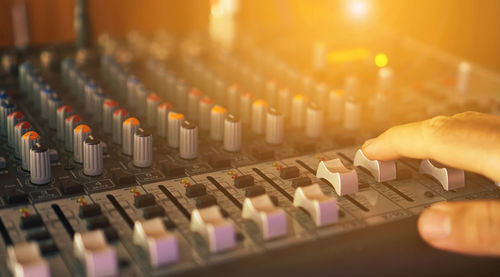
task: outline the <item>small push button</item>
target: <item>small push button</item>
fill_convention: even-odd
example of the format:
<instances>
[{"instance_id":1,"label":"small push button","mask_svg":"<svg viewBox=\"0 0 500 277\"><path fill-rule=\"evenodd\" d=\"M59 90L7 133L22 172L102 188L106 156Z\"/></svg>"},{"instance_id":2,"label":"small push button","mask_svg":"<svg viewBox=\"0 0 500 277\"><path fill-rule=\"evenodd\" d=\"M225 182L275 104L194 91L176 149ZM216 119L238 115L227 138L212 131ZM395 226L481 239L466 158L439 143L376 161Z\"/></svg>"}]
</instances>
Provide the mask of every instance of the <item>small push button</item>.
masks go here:
<instances>
[{"instance_id":1,"label":"small push button","mask_svg":"<svg viewBox=\"0 0 500 277\"><path fill-rule=\"evenodd\" d=\"M255 185L254 184L254 177L250 175L240 175L242 176L237 176L234 180L234 184L236 188L244 188Z\"/></svg>"},{"instance_id":2,"label":"small push button","mask_svg":"<svg viewBox=\"0 0 500 277\"><path fill-rule=\"evenodd\" d=\"M188 186L186 189L186 196L190 198L195 197L202 196L206 194L206 188L204 184L195 184Z\"/></svg>"},{"instance_id":3,"label":"small push button","mask_svg":"<svg viewBox=\"0 0 500 277\"><path fill-rule=\"evenodd\" d=\"M295 178L299 177L300 173L299 169L297 167L293 166L289 167L285 167L280 170L280 177L283 179L288 179Z\"/></svg>"}]
</instances>

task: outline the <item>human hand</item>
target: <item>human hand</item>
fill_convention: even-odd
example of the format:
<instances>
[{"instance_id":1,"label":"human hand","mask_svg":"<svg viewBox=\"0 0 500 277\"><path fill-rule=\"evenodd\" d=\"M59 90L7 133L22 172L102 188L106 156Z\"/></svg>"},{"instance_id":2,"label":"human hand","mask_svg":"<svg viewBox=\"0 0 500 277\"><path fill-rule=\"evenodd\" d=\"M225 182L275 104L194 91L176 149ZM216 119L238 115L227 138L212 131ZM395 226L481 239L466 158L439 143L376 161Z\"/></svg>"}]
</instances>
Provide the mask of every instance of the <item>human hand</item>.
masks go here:
<instances>
[{"instance_id":1,"label":"human hand","mask_svg":"<svg viewBox=\"0 0 500 277\"><path fill-rule=\"evenodd\" d=\"M362 149L367 158L381 160L390 160L406 157L420 159L432 159L446 165L478 173L483 175L493 180L500 181L500 117L476 112L466 112L449 117L440 116L427 120L393 127L376 138L366 141ZM436 248L469 254L480 255L500 255L500 201L489 200L487 201L452 202L444 202L435 204L421 214L418 223L419 232L423 239Z\"/></svg>"}]
</instances>

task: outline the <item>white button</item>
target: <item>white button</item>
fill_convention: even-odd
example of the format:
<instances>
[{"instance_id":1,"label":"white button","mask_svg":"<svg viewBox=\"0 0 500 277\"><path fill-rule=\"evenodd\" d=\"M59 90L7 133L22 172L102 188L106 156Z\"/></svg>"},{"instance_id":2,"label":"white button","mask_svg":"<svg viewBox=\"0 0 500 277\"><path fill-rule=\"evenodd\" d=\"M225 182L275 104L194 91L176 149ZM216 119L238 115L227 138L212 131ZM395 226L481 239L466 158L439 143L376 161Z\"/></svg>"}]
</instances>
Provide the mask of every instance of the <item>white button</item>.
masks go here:
<instances>
[{"instance_id":1,"label":"white button","mask_svg":"<svg viewBox=\"0 0 500 277\"><path fill-rule=\"evenodd\" d=\"M197 232L205 239L209 246L210 251L213 253L217 253L229 249L234 248L236 244L235 239L235 233L233 224L228 220L223 217L218 206L212 206L206 208L193 210L191 216L191 223L190 227L192 231Z\"/></svg>"},{"instance_id":2,"label":"white button","mask_svg":"<svg viewBox=\"0 0 500 277\"><path fill-rule=\"evenodd\" d=\"M34 242L29 243L24 243L13 246L9 246L7 250L8 254L8 265L14 277L50 277L50 269L48 263L41 257L39 248L38 244Z\"/></svg>"},{"instance_id":3,"label":"white button","mask_svg":"<svg viewBox=\"0 0 500 277\"><path fill-rule=\"evenodd\" d=\"M440 182L442 186L446 191L464 187L465 183L465 178L464 171L462 170L450 167L447 167L437 162L426 159L422 161L420 165L419 172L432 176Z\"/></svg>"},{"instance_id":4,"label":"white button","mask_svg":"<svg viewBox=\"0 0 500 277\"><path fill-rule=\"evenodd\" d=\"M375 178L379 182L383 182L392 180L396 179L396 166L395 161L389 161L369 160L364 154L360 148L356 153L354 160L354 166L362 167L368 170Z\"/></svg>"},{"instance_id":5,"label":"white button","mask_svg":"<svg viewBox=\"0 0 500 277\"><path fill-rule=\"evenodd\" d=\"M84 263L86 271L86 275L94 277L116 275L118 272L117 256L115 250L108 245L102 230L98 230L85 233L75 233L73 244L74 255Z\"/></svg>"},{"instance_id":6,"label":"white button","mask_svg":"<svg viewBox=\"0 0 500 277\"><path fill-rule=\"evenodd\" d=\"M325 161L321 161L318 166L316 174L316 177L326 179L334 188L338 195L346 195L352 193L358 192L358 179L357 172L354 170L347 169L343 164L341 160L337 158L332 160Z\"/></svg>"},{"instance_id":7,"label":"white button","mask_svg":"<svg viewBox=\"0 0 500 277\"><path fill-rule=\"evenodd\" d=\"M136 221L134 227L134 233L133 237L134 243L144 248L148 254L151 266L156 267L175 262L178 260L178 243L175 235L167 231L161 219L159 218L149 220L140 222L141 221Z\"/></svg>"},{"instance_id":8,"label":"white button","mask_svg":"<svg viewBox=\"0 0 500 277\"><path fill-rule=\"evenodd\" d=\"M300 207L306 210L313 219L317 227L318 226L322 226L334 223L338 221L338 210L335 198L326 196L322 191L319 184L313 184L308 186L302 187L298 187L295 192L293 204L297 207Z\"/></svg>"},{"instance_id":9,"label":"white button","mask_svg":"<svg viewBox=\"0 0 500 277\"><path fill-rule=\"evenodd\" d=\"M267 194L264 194L259 196L245 199L243 204L242 215L243 218L252 220L258 225L262 232L263 239L270 239L282 236L287 234L287 220L285 212L280 208L275 206Z\"/></svg>"}]
</instances>

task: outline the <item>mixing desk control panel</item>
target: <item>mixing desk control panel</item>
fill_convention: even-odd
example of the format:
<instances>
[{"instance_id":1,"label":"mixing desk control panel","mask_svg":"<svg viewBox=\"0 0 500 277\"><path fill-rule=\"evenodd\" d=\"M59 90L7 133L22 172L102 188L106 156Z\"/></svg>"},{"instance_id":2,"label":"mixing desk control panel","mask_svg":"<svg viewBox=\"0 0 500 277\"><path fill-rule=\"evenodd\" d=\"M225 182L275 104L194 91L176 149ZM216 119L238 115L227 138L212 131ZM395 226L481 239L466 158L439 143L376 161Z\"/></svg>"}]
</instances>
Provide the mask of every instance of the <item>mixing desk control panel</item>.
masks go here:
<instances>
[{"instance_id":1,"label":"mixing desk control panel","mask_svg":"<svg viewBox=\"0 0 500 277\"><path fill-rule=\"evenodd\" d=\"M178 38L162 33L151 39L132 33L125 42L102 36L98 48L77 51L67 46L31 50L21 53L5 52L2 58L0 124L0 276L134 276L198 274L220 266L231 265L259 269L259 263L250 267L243 261L271 253L295 253L302 246L412 219L433 203L444 201L500 198L500 189L489 179L428 160L375 161L367 159L359 147L364 141L390 126L439 114L470 110L498 112L498 99L483 97L482 93L499 85L497 79L472 69L468 64L434 59L432 69L447 68L433 75L439 77L417 83L411 78L396 78L401 69L396 59L393 68L383 67L374 72L376 81L371 82L346 74L349 67L315 71L310 77L266 49L241 44L231 52L188 38ZM323 244L323 248L340 249L340 244ZM408 43L399 51L415 51ZM147 49L146 45L157 45L158 49ZM376 91L368 99L365 91Z\"/></svg>"}]
</instances>

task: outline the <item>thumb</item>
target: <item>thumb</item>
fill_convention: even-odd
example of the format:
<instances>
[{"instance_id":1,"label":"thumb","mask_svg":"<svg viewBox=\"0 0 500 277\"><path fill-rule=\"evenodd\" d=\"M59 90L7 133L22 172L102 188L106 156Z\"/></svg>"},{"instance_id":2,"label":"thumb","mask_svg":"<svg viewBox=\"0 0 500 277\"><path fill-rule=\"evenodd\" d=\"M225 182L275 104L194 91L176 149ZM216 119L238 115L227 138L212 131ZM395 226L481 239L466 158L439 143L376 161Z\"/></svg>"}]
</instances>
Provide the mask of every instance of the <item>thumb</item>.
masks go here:
<instances>
[{"instance_id":1,"label":"thumb","mask_svg":"<svg viewBox=\"0 0 500 277\"><path fill-rule=\"evenodd\" d=\"M452 202L444 202L433 205L422 213L418 222L418 229L423 239L434 247L446 250L468 254L477 255L493 255L500 256L500 201L490 200L488 201Z\"/></svg>"}]
</instances>

